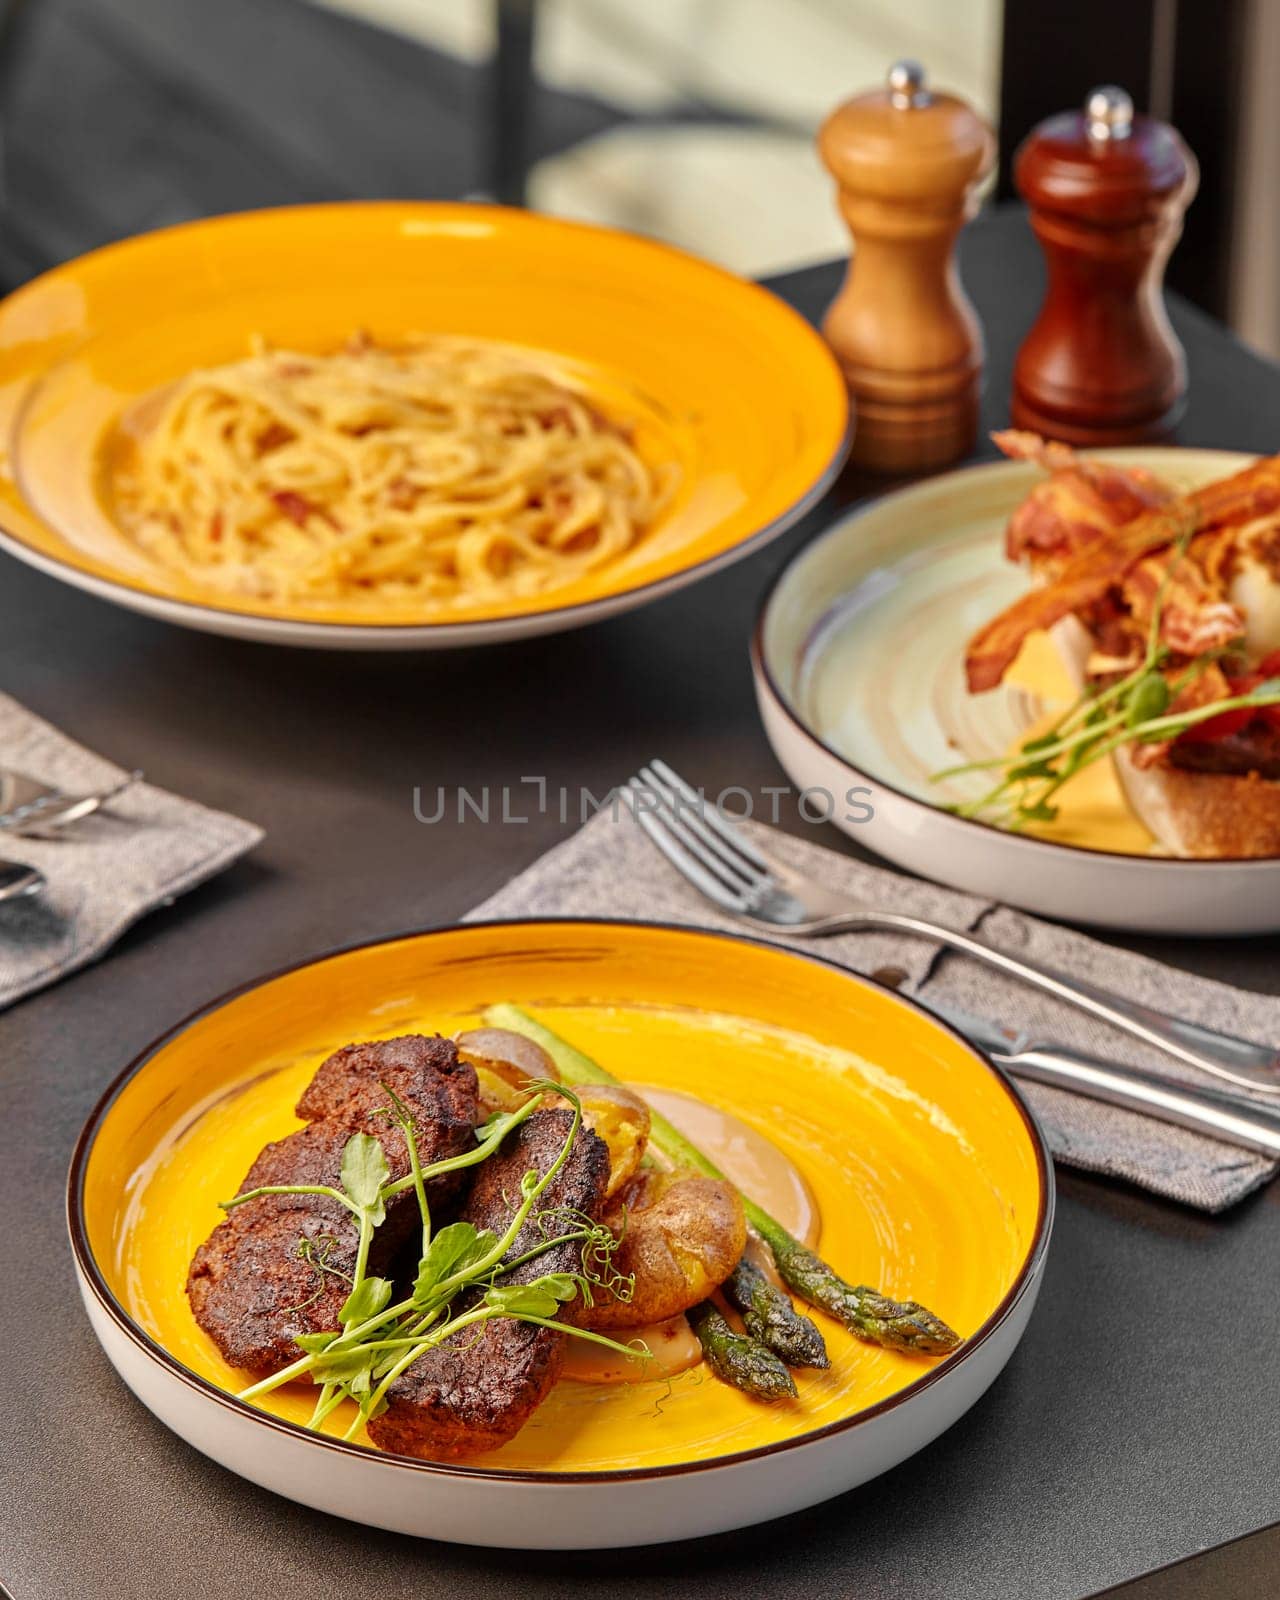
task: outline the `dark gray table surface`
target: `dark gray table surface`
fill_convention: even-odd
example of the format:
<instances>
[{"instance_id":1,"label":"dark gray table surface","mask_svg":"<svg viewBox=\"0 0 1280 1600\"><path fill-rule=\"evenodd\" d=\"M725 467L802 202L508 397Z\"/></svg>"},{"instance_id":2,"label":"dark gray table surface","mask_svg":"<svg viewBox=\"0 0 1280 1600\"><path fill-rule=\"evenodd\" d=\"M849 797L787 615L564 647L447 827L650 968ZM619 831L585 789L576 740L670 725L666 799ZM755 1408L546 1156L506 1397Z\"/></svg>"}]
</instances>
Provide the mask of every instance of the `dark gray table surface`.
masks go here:
<instances>
[{"instance_id":1,"label":"dark gray table surface","mask_svg":"<svg viewBox=\"0 0 1280 1600\"><path fill-rule=\"evenodd\" d=\"M849 477L803 526L736 568L632 615L559 637L447 655L373 656L295 652L201 636L115 610L0 556L0 685L74 736L163 785L261 822L268 838L250 860L137 927L105 960L0 1017L3 1403L0 1575L20 1600L82 1595L371 1600L423 1592L463 1597L686 1593L706 1597L811 1593L995 1600L1073 1600L1264 1528L1280 1519L1280 1424L1274 1344L1280 1316L1280 1191L1273 1187L1215 1221L1098 1180L1062 1172L1058 1224L1040 1302L1024 1342L995 1388L942 1440L882 1480L788 1521L691 1545L614 1554L485 1553L372 1532L296 1507L235 1479L168 1433L127 1393L96 1346L77 1300L61 1212L65 1169L76 1132L107 1081L159 1031L215 994L304 954L402 929L454 920L562 836L554 816L519 825L424 826L412 816L413 785L497 785L530 773L600 792L656 751L710 786L775 784L779 775L754 711L745 640L768 578L835 509L873 486ZM1200 444L1268 450L1280 442L1280 374L1193 310L1175 307L1194 385L1182 438ZM1003 422L1012 354L1039 301L1039 261L1019 214L983 218L965 238L964 269L990 344L985 423ZM1173 964L1259 988L1280 989L1276 942L1139 941ZM1278 1543L1266 1533L1226 1551L1213 1571L1220 1595L1256 1593ZM781 293L815 317L833 292L837 269L823 266L779 281ZM1150 1593L1199 1592L1198 1563Z\"/></svg>"}]
</instances>

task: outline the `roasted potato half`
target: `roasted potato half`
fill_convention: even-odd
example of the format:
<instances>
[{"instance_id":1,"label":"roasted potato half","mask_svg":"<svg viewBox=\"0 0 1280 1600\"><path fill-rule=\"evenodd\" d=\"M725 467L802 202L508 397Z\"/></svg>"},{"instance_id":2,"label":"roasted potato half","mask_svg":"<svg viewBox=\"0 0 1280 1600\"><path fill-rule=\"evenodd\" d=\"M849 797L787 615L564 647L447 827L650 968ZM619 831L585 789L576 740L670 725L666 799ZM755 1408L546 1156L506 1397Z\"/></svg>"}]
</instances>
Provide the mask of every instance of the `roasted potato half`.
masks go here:
<instances>
[{"instance_id":1,"label":"roasted potato half","mask_svg":"<svg viewBox=\"0 0 1280 1600\"><path fill-rule=\"evenodd\" d=\"M480 1110L483 1116L517 1109L526 1098L524 1091L529 1081L541 1079L559 1081L559 1073L550 1055L536 1042L512 1031L494 1028L478 1028L458 1033L455 1042L460 1056L476 1070L479 1089Z\"/></svg>"},{"instance_id":2,"label":"roasted potato half","mask_svg":"<svg viewBox=\"0 0 1280 1600\"><path fill-rule=\"evenodd\" d=\"M604 1220L620 1240L613 1264L619 1273L634 1276L634 1289L627 1302L597 1290L594 1306L581 1310L581 1325L598 1330L632 1327L662 1321L681 1313L707 1297L734 1270L746 1244L746 1224L741 1199L733 1185L684 1168L671 1171L641 1169L616 1193Z\"/></svg>"},{"instance_id":3,"label":"roasted potato half","mask_svg":"<svg viewBox=\"0 0 1280 1600\"><path fill-rule=\"evenodd\" d=\"M611 1170L605 1198L612 1198L638 1172L649 1135L651 1118L648 1106L638 1095L620 1085L606 1084L585 1084L574 1087L581 1106L584 1123L604 1141L609 1150Z\"/></svg>"}]
</instances>

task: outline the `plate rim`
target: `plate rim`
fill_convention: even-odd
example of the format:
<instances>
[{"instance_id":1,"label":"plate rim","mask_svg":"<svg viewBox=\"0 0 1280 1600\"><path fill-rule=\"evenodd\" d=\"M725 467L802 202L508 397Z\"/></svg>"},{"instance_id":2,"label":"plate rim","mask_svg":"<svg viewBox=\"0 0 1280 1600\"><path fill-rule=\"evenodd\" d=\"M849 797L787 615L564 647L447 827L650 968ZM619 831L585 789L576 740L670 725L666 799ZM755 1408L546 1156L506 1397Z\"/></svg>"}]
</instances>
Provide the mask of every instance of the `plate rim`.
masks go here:
<instances>
[{"instance_id":1,"label":"plate rim","mask_svg":"<svg viewBox=\"0 0 1280 1600\"><path fill-rule=\"evenodd\" d=\"M974 473L998 473L1027 465L1021 461L996 459L973 462L861 500L835 521L806 540L771 579L759 604L749 643L749 655L754 676L795 730L847 771L874 784L923 815L981 830L1014 846L1035 848L1103 861L1116 861L1163 869L1260 866L1280 863L1280 854L1258 856L1171 857L1143 855L1049 839L1013 831L975 817L962 816L935 805L858 766L822 738L800 714L778 682L764 645L764 632L779 589L798 564L821 544L850 529L867 514L926 488ZM1166 449L1185 455L1232 455L1246 461L1259 459L1259 453L1208 446L1167 445L1150 447L1154 454ZM1088 454L1103 459L1144 449L1139 445L1092 450Z\"/></svg>"},{"instance_id":2,"label":"plate rim","mask_svg":"<svg viewBox=\"0 0 1280 1600\"><path fill-rule=\"evenodd\" d=\"M201 627L200 618L213 618L235 636L326 646L338 639L409 644L428 639L460 644L485 642L486 635L547 632L581 625L607 612L645 604L748 556L790 528L827 494L849 455L855 427L853 407L837 361L817 327L766 284L742 276L695 253L637 232L490 203L385 198L307 203L226 212L147 230L100 246L49 269L0 299L0 314L50 282L73 277L73 269L133 249L150 240L204 229L214 225L330 212L460 214L535 228L548 227L605 238L619 238L675 259L768 301L825 356L843 412L839 438L831 456L809 486L767 523L728 548L658 578L566 605L454 621L379 623L280 617L208 601L182 599L118 577L105 577L43 551L0 520L0 548L35 569L101 599L182 626ZM27 394L14 416L15 429L30 398ZM38 383L44 371L27 375Z\"/></svg>"},{"instance_id":3,"label":"plate rim","mask_svg":"<svg viewBox=\"0 0 1280 1600\"><path fill-rule=\"evenodd\" d=\"M77 1276L110 1320L138 1351L204 1399L211 1399L243 1419L268 1426L303 1444L335 1451L341 1456L425 1474L507 1484L598 1485L657 1480L736 1466L825 1441L879 1419L956 1372L994 1336L1040 1279L1057 1209L1054 1169L1042 1129L1011 1077L959 1031L916 1000L883 983L815 953L795 950L748 934L663 921L576 917L523 917L419 927L334 947L238 983L186 1015L143 1048L110 1082L90 1112L77 1137L66 1180L66 1224ZM199 1021L242 996L300 970L339 957L404 940L445 936L475 929L526 929L532 927L654 931L753 947L830 970L853 983L879 992L950 1036L1001 1087L1023 1122L1035 1156L1038 1185L1037 1215L1027 1253L1005 1295L977 1330L952 1353L887 1398L807 1433L704 1460L598 1471L557 1472L544 1469L504 1469L433 1461L377 1450L319 1433L252 1406L192 1371L137 1325L105 1281L91 1247L84 1219L84 1184L89 1157L101 1125L124 1089L161 1050Z\"/></svg>"}]
</instances>

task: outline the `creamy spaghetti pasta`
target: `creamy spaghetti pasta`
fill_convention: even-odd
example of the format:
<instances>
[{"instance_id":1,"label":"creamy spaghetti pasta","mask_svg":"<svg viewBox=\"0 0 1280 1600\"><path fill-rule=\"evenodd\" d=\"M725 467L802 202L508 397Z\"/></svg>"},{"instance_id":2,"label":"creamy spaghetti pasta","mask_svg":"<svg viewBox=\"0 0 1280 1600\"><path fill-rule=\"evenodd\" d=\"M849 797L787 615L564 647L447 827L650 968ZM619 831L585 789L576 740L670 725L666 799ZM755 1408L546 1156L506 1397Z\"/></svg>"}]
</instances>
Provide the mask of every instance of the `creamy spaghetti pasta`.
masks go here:
<instances>
[{"instance_id":1,"label":"creamy spaghetti pasta","mask_svg":"<svg viewBox=\"0 0 1280 1600\"><path fill-rule=\"evenodd\" d=\"M245 360L193 372L157 399L158 410L110 469L115 520L154 559L200 585L269 599L441 605L536 595L611 561L633 546L657 513L662 476L636 452L625 426L605 416L578 388L531 352L487 342L431 337L387 347L357 335L335 354L317 355L259 348Z\"/></svg>"}]
</instances>

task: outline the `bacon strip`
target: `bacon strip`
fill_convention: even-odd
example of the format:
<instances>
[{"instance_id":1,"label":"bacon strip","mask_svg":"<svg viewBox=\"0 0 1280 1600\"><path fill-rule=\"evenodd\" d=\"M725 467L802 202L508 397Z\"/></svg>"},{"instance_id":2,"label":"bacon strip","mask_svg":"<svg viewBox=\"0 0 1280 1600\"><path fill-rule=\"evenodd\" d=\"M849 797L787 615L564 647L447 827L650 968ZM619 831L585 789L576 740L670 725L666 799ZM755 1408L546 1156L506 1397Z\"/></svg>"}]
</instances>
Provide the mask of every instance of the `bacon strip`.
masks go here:
<instances>
[{"instance_id":1,"label":"bacon strip","mask_svg":"<svg viewBox=\"0 0 1280 1600\"><path fill-rule=\"evenodd\" d=\"M1196 534L1224 526L1243 523L1280 508L1280 458L1266 457L1228 478L1204 486L1183 497L1147 511L1089 543L1068 559L1053 581L1026 594L981 629L970 642L966 655L966 675L970 692L981 692L999 685L1029 633L1050 628L1057 621L1100 599L1111 588L1120 584L1142 558L1171 544L1189 531Z\"/></svg>"},{"instance_id":2,"label":"bacon strip","mask_svg":"<svg viewBox=\"0 0 1280 1600\"><path fill-rule=\"evenodd\" d=\"M269 497L283 515L300 528L305 528L310 517L315 516L321 519L334 529L340 531L340 524L325 507L317 505L306 497L292 490L270 491Z\"/></svg>"},{"instance_id":3,"label":"bacon strip","mask_svg":"<svg viewBox=\"0 0 1280 1600\"><path fill-rule=\"evenodd\" d=\"M1052 475L1036 487L1015 511L1007 529L1006 552L1011 561L1029 560L1037 574L1047 571L1052 575L1070 555L1104 538L1116 527L1172 500L1176 492L1152 474L1139 469L1123 469L1077 455L1071 447L1027 432L1008 430L991 434L993 441L1010 458L1035 461Z\"/></svg>"},{"instance_id":4,"label":"bacon strip","mask_svg":"<svg viewBox=\"0 0 1280 1600\"><path fill-rule=\"evenodd\" d=\"M300 528L305 527L307 520L316 510L314 504L302 495L290 490L271 491L270 498L282 514Z\"/></svg>"},{"instance_id":5,"label":"bacon strip","mask_svg":"<svg viewBox=\"0 0 1280 1600\"><path fill-rule=\"evenodd\" d=\"M1072 446L1062 442L1048 439L1028 430L1007 429L993 431L990 435L992 442L1009 458L1035 462L1049 472L1074 469L1081 460Z\"/></svg>"},{"instance_id":6,"label":"bacon strip","mask_svg":"<svg viewBox=\"0 0 1280 1600\"><path fill-rule=\"evenodd\" d=\"M1245 624L1242 614L1222 596L1221 589L1205 573L1189 553L1178 559L1169 551L1141 558L1130 570L1122 584L1122 595L1145 634L1160 596L1160 635L1163 642L1176 652L1192 658L1225 646L1243 635Z\"/></svg>"}]
</instances>

